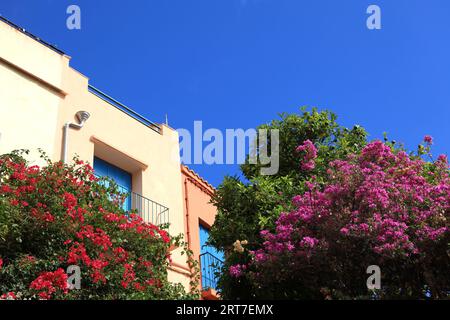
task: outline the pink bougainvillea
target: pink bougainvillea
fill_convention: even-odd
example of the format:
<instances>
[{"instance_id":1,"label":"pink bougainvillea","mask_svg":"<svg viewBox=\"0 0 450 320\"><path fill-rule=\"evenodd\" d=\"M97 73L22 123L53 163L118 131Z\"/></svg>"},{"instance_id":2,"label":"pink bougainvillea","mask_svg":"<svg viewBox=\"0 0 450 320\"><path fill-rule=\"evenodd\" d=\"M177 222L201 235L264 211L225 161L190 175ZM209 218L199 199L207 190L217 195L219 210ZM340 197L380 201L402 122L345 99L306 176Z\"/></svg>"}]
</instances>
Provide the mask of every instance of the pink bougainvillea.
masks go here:
<instances>
[{"instance_id":1,"label":"pink bougainvillea","mask_svg":"<svg viewBox=\"0 0 450 320\"><path fill-rule=\"evenodd\" d=\"M238 264L236 265L231 266L229 271L231 276L237 278L241 276L243 276L242 275L246 268L246 267L247 266Z\"/></svg>"},{"instance_id":2,"label":"pink bougainvillea","mask_svg":"<svg viewBox=\"0 0 450 320\"><path fill-rule=\"evenodd\" d=\"M303 153L304 155L301 164L301 169L305 171L310 171L314 169L315 167L315 160L317 157L317 149L314 145L310 140L306 140L303 144L298 147L297 148L297 152Z\"/></svg>"},{"instance_id":3,"label":"pink bougainvillea","mask_svg":"<svg viewBox=\"0 0 450 320\"><path fill-rule=\"evenodd\" d=\"M298 271L310 266L317 274L316 282L326 281L320 278L320 271L333 273L328 286L335 285L344 291L349 290L344 283L339 283L338 279L351 268L360 268L361 273L352 276L364 277L365 268L372 263L385 267L385 276L394 279L403 277L402 268L413 268L423 277L422 288L433 288L435 294L450 289L437 280L439 276L431 268L445 267L445 250L449 237L450 191L449 165L446 157L442 155L434 162L425 162L419 157L413 157L402 151L396 151L380 141L374 141L366 146L360 154L350 156L346 159L333 161L329 164L328 179L325 183L309 183L306 193L294 197L293 202L296 210L282 214L277 221L275 230L262 230L261 235L264 241L262 248L253 252L253 262L248 266L253 268L256 281L263 286L274 280L273 275L276 269L276 281L302 279ZM296 150L306 152L302 165L302 170L314 169L315 146L307 141ZM441 261L439 265L425 269L433 261ZM412 284L413 280L404 281L398 288ZM398 273L388 275L388 266ZM425 141L431 145L432 137L426 137ZM233 274L237 274L237 270L229 270Z\"/></svg>"}]
</instances>

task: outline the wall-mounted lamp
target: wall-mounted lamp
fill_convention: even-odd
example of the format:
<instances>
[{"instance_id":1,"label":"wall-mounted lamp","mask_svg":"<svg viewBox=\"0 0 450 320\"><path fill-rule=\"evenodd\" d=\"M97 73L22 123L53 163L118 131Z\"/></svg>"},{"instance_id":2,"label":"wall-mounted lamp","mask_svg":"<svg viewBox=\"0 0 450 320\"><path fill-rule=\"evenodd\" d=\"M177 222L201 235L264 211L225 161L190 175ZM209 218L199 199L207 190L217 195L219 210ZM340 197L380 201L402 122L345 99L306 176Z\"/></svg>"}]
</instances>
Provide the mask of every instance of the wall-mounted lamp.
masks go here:
<instances>
[{"instance_id":1,"label":"wall-mounted lamp","mask_svg":"<svg viewBox=\"0 0 450 320\"><path fill-rule=\"evenodd\" d=\"M67 160L68 136L69 128L73 128L77 130L79 130L84 126L85 122L89 119L90 115L88 112L84 111L79 111L76 113L76 117L78 121L78 123L74 123L68 122L64 125L63 130L63 158L63 162L66 164Z\"/></svg>"}]
</instances>

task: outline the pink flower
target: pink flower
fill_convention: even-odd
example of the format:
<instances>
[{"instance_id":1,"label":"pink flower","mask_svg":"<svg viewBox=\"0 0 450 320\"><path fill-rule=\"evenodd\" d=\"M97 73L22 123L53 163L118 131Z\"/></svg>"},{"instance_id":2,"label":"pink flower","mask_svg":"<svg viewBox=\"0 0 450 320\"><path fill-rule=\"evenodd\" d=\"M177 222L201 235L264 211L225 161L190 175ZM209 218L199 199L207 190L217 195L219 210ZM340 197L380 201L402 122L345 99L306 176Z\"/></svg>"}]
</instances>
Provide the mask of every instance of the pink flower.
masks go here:
<instances>
[{"instance_id":1,"label":"pink flower","mask_svg":"<svg viewBox=\"0 0 450 320\"><path fill-rule=\"evenodd\" d=\"M430 135L426 135L424 138L424 142L425 142L430 145L433 144L433 139Z\"/></svg>"},{"instance_id":2,"label":"pink flower","mask_svg":"<svg viewBox=\"0 0 450 320\"><path fill-rule=\"evenodd\" d=\"M230 267L229 272L231 276L237 278L242 276L243 272L246 268L244 265L240 265L239 264L231 266Z\"/></svg>"},{"instance_id":3,"label":"pink flower","mask_svg":"<svg viewBox=\"0 0 450 320\"><path fill-rule=\"evenodd\" d=\"M302 247L307 248L313 248L319 241L318 239L310 237L305 237L301 240L300 244Z\"/></svg>"},{"instance_id":4,"label":"pink flower","mask_svg":"<svg viewBox=\"0 0 450 320\"><path fill-rule=\"evenodd\" d=\"M299 152L303 152L304 154L303 159L301 163L301 169L305 171L310 171L314 169L315 167L315 160L317 157L317 149L314 145L310 140L306 140L303 144L297 147L296 151Z\"/></svg>"},{"instance_id":5,"label":"pink flower","mask_svg":"<svg viewBox=\"0 0 450 320\"><path fill-rule=\"evenodd\" d=\"M266 259L266 255L262 252L259 252L255 253L255 261L258 262L264 262Z\"/></svg>"},{"instance_id":6,"label":"pink flower","mask_svg":"<svg viewBox=\"0 0 450 320\"><path fill-rule=\"evenodd\" d=\"M448 164L448 157L446 155L442 154L440 156L439 154L438 161L438 162L445 163L443 164Z\"/></svg>"}]
</instances>

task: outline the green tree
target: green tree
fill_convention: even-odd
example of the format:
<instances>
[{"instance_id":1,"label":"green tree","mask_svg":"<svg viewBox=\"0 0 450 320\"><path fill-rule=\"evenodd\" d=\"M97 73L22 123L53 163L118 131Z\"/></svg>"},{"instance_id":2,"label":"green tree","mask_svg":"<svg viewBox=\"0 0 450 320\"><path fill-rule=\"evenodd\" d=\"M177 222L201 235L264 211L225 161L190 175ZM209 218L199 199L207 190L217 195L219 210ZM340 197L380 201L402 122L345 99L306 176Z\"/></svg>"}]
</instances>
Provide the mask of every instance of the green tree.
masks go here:
<instances>
[{"instance_id":1,"label":"green tree","mask_svg":"<svg viewBox=\"0 0 450 320\"><path fill-rule=\"evenodd\" d=\"M245 179L227 176L219 187L212 201L218 209L218 213L211 231L210 240L211 244L225 252L226 259L224 270L228 270L231 265L241 264L247 264L249 258L247 254L242 254L233 244L237 240L244 240L249 243L244 246L250 250L256 250L261 247L262 241L259 234L262 229L273 230L275 222L282 212L287 212L294 208L291 203L292 197L305 191L305 183L309 181L322 182L326 174L327 168L326 164L330 161L344 157L349 154L358 152L366 143L366 131L358 125L348 129L339 125L334 114L328 111L319 111L315 108L309 111L302 107L300 114L281 114L279 119L274 120L268 124L261 125L258 129L279 129L280 145L279 144L280 164L278 174L269 176L260 174L261 164L251 165L248 161L240 167ZM229 272L221 272L219 284L223 298L255 298L257 290L244 280L230 277ZM308 140L312 141L319 150L315 168L311 170L302 170L300 166L301 153L296 150L298 146Z\"/></svg>"}]
</instances>

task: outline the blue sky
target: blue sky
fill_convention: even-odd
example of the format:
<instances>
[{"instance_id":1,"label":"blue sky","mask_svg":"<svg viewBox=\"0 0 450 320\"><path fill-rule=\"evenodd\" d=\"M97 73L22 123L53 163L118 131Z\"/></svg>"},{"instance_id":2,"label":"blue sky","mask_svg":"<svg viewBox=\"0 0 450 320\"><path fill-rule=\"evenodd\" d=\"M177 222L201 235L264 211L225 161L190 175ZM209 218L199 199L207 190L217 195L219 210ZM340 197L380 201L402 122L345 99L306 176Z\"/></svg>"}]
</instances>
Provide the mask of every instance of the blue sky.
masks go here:
<instances>
[{"instance_id":1,"label":"blue sky","mask_svg":"<svg viewBox=\"0 0 450 320\"><path fill-rule=\"evenodd\" d=\"M152 0L142 1L70 0L1 0L0 11L2 15L63 50L72 57L71 65L89 77L92 84L110 94L153 121L163 122L167 112L172 127L192 129L194 120L202 120L204 128L250 128L269 121L280 112L298 112L300 105L315 106L337 112L339 123L348 126L358 123L367 129L372 139L380 138L386 130L391 138L404 143L413 150L427 133L435 138L434 154L447 153L450 149L450 27L448 20L450 1L446 0L229 0ZM214 185L218 185L224 175L237 173L237 166L196 166L191 166ZM79 5L82 12L82 30L69 31L66 27L66 7L71 4ZM374 31L366 28L366 9L371 4L378 4L382 11L382 29Z\"/></svg>"}]
</instances>

